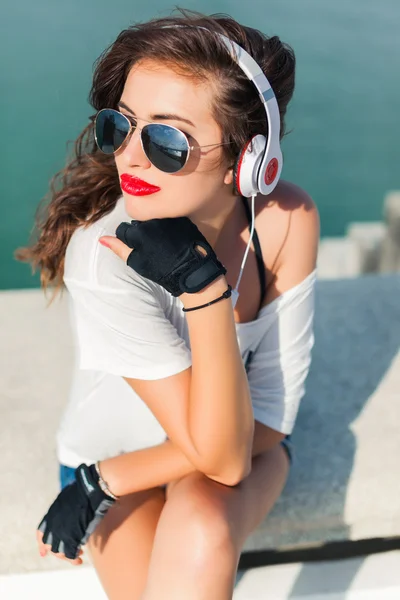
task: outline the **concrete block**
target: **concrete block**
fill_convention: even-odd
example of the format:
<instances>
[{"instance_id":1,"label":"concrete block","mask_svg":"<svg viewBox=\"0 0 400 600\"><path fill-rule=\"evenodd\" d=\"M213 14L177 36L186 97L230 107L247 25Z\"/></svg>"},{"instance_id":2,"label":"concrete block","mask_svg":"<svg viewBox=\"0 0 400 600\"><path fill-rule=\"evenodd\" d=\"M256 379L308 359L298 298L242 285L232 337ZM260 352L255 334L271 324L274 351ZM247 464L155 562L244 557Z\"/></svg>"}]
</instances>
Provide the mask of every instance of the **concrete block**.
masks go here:
<instances>
[{"instance_id":1,"label":"concrete block","mask_svg":"<svg viewBox=\"0 0 400 600\"><path fill-rule=\"evenodd\" d=\"M339 560L269 565L238 572L232 600L398 600L400 596L400 550ZM6 575L0 575L0 597L4 600L15 600L29 598L29 600L54 600L55 592L58 600L64 600L88 598L92 600L107 600L94 568L81 567L54 571Z\"/></svg>"},{"instance_id":2,"label":"concrete block","mask_svg":"<svg viewBox=\"0 0 400 600\"><path fill-rule=\"evenodd\" d=\"M319 279L331 279L355 277L362 273L362 266L360 256L359 247L355 240L349 239L345 237L325 237L320 240L318 253L317 266Z\"/></svg>"},{"instance_id":3,"label":"concrete block","mask_svg":"<svg viewBox=\"0 0 400 600\"><path fill-rule=\"evenodd\" d=\"M386 195L384 203L384 217L387 228L387 234L383 241L380 259L379 271L383 273L400 271L400 191L391 191Z\"/></svg>"},{"instance_id":4,"label":"concrete block","mask_svg":"<svg viewBox=\"0 0 400 600\"><path fill-rule=\"evenodd\" d=\"M347 228L347 237L356 243L358 249L361 274L372 273L377 273L379 270L382 244L387 234L387 225L382 221L380 222L352 222Z\"/></svg>"}]
</instances>

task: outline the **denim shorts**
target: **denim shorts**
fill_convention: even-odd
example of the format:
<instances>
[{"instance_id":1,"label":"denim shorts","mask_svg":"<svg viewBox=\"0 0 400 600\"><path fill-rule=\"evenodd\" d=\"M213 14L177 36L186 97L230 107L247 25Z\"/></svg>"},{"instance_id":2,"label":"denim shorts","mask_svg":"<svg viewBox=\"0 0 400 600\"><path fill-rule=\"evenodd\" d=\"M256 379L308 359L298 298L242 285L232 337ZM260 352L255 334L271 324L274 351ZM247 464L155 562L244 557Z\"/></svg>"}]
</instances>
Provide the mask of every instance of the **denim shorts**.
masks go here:
<instances>
[{"instance_id":1,"label":"denim shorts","mask_svg":"<svg viewBox=\"0 0 400 600\"><path fill-rule=\"evenodd\" d=\"M75 480L75 469L61 464L59 470L59 476L61 489L74 482ZM287 435L281 442L281 444L284 448L287 453L289 461L292 466L293 460L293 446L291 440L291 436ZM167 484L160 486L161 487L166 488Z\"/></svg>"},{"instance_id":2,"label":"denim shorts","mask_svg":"<svg viewBox=\"0 0 400 600\"><path fill-rule=\"evenodd\" d=\"M294 452L293 443L291 440L291 436L289 433L281 442L281 444L285 450L287 454L289 460L290 466L292 466L294 458Z\"/></svg>"}]
</instances>

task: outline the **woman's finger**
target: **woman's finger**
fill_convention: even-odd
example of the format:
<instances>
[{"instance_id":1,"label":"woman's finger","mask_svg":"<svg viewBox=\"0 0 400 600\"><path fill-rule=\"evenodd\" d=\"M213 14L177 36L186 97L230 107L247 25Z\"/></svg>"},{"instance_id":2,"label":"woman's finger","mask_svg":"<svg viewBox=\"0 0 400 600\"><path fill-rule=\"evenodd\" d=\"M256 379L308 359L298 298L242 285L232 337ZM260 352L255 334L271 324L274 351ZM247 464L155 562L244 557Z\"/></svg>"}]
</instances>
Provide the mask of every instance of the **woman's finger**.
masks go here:
<instances>
[{"instance_id":1,"label":"woman's finger","mask_svg":"<svg viewBox=\"0 0 400 600\"><path fill-rule=\"evenodd\" d=\"M72 564L77 565L82 564L83 561L79 558L83 553L82 549L79 550L76 558L72 559L66 558L64 553L56 553L52 552L51 548L51 544L45 544L42 542L44 533L38 530L36 532L36 537L38 545L40 555L43 557L50 553L58 558L66 560Z\"/></svg>"},{"instance_id":2,"label":"woman's finger","mask_svg":"<svg viewBox=\"0 0 400 600\"><path fill-rule=\"evenodd\" d=\"M43 532L36 530L36 537L38 545L39 553L42 555L40 556L44 556L47 554L49 548L44 544L42 540L43 538Z\"/></svg>"},{"instance_id":3,"label":"woman's finger","mask_svg":"<svg viewBox=\"0 0 400 600\"><path fill-rule=\"evenodd\" d=\"M127 246L127 245L117 238L112 236L103 236L98 240L101 244L109 248L126 263L129 256L133 249Z\"/></svg>"},{"instance_id":4,"label":"woman's finger","mask_svg":"<svg viewBox=\"0 0 400 600\"><path fill-rule=\"evenodd\" d=\"M73 565L78 565L83 564L83 562L81 558L79 558L79 557L82 552L78 553L78 557L74 559L70 559L65 556L65 554L61 553L56 553L52 552L52 555L59 559L64 560L68 562Z\"/></svg>"}]
</instances>

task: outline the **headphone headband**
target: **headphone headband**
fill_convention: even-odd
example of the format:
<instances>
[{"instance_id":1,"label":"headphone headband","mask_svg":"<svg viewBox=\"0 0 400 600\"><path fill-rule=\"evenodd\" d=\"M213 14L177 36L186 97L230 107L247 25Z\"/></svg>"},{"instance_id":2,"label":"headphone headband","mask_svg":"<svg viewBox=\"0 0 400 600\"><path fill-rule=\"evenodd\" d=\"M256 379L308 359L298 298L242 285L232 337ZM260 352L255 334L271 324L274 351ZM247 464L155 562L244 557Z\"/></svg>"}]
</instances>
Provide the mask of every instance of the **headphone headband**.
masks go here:
<instances>
[{"instance_id":1,"label":"headphone headband","mask_svg":"<svg viewBox=\"0 0 400 600\"><path fill-rule=\"evenodd\" d=\"M268 135L263 156L259 165L257 176L257 182L260 193L269 194L275 187L279 179L283 164L282 153L280 147L280 116L278 104L273 89L265 75L258 64L251 55L235 42L222 34L218 33L238 65L257 89L261 101L264 107L267 116L268 128Z\"/></svg>"},{"instance_id":2,"label":"headphone headband","mask_svg":"<svg viewBox=\"0 0 400 600\"><path fill-rule=\"evenodd\" d=\"M180 27L192 27L213 32L221 38L230 54L241 69L256 88L266 113L268 126L268 138L258 135L253 137L255 149L250 148L250 142L243 150L238 168L238 192L245 196L251 196L259 192L265 195L271 193L277 184L282 170L283 160L280 144L280 116L279 109L275 94L267 78L258 64L246 50L225 35L208 29L202 26L178 25L164 25L163 28Z\"/></svg>"}]
</instances>

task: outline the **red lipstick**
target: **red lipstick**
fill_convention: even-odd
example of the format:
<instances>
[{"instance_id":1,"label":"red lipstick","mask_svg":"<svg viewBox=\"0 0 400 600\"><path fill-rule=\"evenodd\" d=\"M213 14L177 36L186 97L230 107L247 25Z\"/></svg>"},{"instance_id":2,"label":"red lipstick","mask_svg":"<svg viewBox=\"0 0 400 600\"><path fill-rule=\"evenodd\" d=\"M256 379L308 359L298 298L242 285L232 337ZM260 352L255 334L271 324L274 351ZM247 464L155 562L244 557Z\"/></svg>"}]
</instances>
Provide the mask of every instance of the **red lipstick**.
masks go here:
<instances>
[{"instance_id":1,"label":"red lipstick","mask_svg":"<svg viewBox=\"0 0 400 600\"><path fill-rule=\"evenodd\" d=\"M120 176L121 184L121 189L127 193L136 196L143 196L152 194L156 192L160 191L161 188L148 183L141 179L130 175L125 173Z\"/></svg>"}]
</instances>

